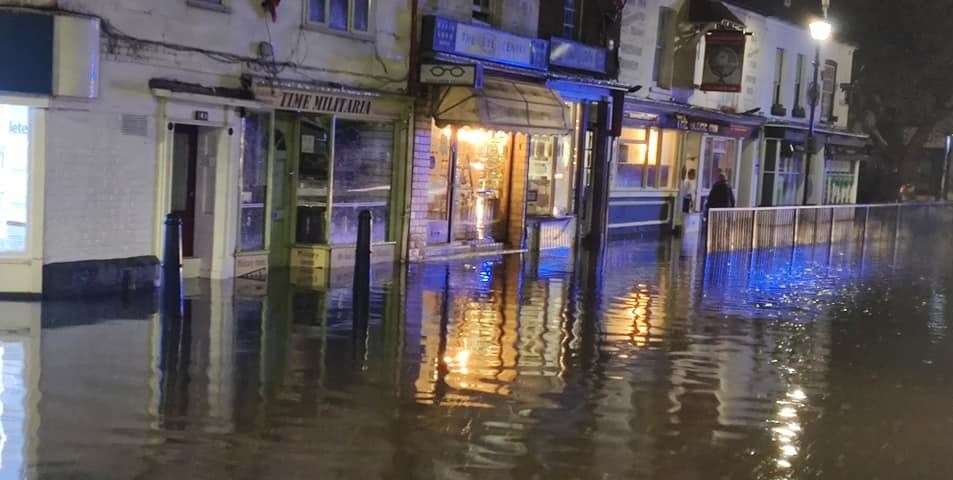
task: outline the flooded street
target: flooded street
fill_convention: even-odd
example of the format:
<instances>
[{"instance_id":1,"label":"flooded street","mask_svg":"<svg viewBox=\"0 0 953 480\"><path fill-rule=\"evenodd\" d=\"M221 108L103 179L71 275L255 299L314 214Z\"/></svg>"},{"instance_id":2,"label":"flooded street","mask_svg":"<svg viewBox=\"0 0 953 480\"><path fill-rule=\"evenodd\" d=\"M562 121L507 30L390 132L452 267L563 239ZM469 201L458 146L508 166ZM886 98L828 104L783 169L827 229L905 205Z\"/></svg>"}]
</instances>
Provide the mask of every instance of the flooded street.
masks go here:
<instances>
[{"instance_id":1,"label":"flooded street","mask_svg":"<svg viewBox=\"0 0 953 480\"><path fill-rule=\"evenodd\" d=\"M953 469L948 440L952 436L953 340L947 330L953 320L953 246L948 239L936 243L848 245L696 257L677 243L613 243L601 270L560 255L496 257L410 265L405 275L377 276L367 335L352 331L349 289L316 292L274 283L265 290L215 283L194 286L184 320L162 319L152 298L93 303L0 304L2 367L1 478L239 478L602 479L951 478Z\"/></svg>"}]
</instances>

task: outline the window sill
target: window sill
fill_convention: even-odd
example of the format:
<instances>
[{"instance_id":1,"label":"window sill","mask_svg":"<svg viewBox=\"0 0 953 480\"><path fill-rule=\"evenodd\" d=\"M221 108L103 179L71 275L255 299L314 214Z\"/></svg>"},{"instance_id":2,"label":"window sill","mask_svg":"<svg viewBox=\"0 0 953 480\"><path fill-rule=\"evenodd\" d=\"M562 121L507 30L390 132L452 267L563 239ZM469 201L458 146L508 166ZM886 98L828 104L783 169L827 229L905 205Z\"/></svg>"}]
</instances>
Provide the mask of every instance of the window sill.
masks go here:
<instances>
[{"instance_id":1,"label":"window sill","mask_svg":"<svg viewBox=\"0 0 953 480\"><path fill-rule=\"evenodd\" d=\"M231 13L231 9L228 5L200 0L186 0L186 3L188 6L200 9L212 11L223 13Z\"/></svg>"},{"instance_id":2,"label":"window sill","mask_svg":"<svg viewBox=\"0 0 953 480\"><path fill-rule=\"evenodd\" d=\"M375 42L375 35L373 32L361 33L334 29L322 24L310 23L304 23L301 28L307 31L332 35L359 41L371 43Z\"/></svg>"}]
</instances>

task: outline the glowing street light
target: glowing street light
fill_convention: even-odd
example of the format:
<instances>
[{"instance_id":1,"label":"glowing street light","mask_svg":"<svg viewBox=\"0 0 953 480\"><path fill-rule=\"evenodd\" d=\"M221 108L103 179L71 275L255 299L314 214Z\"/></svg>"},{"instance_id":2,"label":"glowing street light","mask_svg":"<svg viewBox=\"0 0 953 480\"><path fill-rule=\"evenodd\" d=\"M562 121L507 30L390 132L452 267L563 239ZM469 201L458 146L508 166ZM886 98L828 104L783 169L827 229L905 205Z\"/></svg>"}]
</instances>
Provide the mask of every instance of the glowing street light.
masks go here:
<instances>
[{"instance_id":1,"label":"glowing street light","mask_svg":"<svg viewBox=\"0 0 953 480\"><path fill-rule=\"evenodd\" d=\"M810 32L813 39L820 42L827 41L831 37L832 31L832 25L827 21L819 19L812 22L809 25Z\"/></svg>"}]
</instances>

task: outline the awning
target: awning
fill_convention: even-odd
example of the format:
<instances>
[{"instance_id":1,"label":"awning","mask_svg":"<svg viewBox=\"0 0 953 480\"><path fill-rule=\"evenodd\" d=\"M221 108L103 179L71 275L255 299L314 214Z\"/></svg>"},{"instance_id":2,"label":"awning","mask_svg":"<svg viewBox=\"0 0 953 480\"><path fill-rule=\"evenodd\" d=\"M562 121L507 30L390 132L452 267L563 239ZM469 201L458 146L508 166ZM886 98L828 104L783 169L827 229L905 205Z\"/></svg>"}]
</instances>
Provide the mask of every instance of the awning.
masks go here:
<instances>
[{"instance_id":1,"label":"awning","mask_svg":"<svg viewBox=\"0 0 953 480\"><path fill-rule=\"evenodd\" d=\"M433 111L433 115L438 126L454 125L479 127L510 131L518 131L530 133L562 134L571 130L570 110L555 91L541 85L495 78L486 78L482 89L458 86L447 87L441 91L438 101Z\"/></svg>"},{"instance_id":2,"label":"awning","mask_svg":"<svg viewBox=\"0 0 953 480\"><path fill-rule=\"evenodd\" d=\"M690 0L688 15L688 22L696 24L716 24L740 30L745 28L745 24L727 8L721 1L713 0Z\"/></svg>"}]
</instances>

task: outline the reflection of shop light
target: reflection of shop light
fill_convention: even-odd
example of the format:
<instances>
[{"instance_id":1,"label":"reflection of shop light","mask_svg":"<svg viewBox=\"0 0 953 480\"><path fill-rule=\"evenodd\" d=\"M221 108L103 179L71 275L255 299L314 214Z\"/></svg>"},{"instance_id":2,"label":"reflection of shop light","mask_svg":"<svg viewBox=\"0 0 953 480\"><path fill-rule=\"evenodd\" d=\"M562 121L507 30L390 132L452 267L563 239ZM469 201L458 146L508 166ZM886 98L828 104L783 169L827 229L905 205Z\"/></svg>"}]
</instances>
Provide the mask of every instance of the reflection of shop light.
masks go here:
<instances>
[{"instance_id":1,"label":"reflection of shop light","mask_svg":"<svg viewBox=\"0 0 953 480\"><path fill-rule=\"evenodd\" d=\"M557 173L555 174L554 175L554 179L559 180L564 178L564 174L562 173Z\"/></svg>"},{"instance_id":2,"label":"reflection of shop light","mask_svg":"<svg viewBox=\"0 0 953 480\"><path fill-rule=\"evenodd\" d=\"M478 171L483 171L485 168L485 164L481 162L474 162L470 164L471 168Z\"/></svg>"},{"instance_id":3,"label":"reflection of shop light","mask_svg":"<svg viewBox=\"0 0 953 480\"><path fill-rule=\"evenodd\" d=\"M448 138L450 137L452 133L452 128L449 126L447 126L440 130L443 136Z\"/></svg>"}]
</instances>

